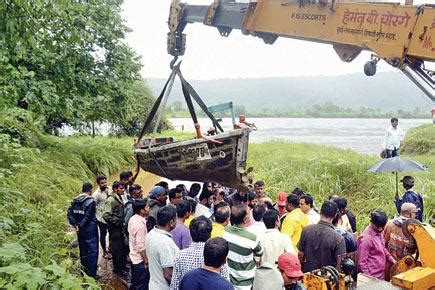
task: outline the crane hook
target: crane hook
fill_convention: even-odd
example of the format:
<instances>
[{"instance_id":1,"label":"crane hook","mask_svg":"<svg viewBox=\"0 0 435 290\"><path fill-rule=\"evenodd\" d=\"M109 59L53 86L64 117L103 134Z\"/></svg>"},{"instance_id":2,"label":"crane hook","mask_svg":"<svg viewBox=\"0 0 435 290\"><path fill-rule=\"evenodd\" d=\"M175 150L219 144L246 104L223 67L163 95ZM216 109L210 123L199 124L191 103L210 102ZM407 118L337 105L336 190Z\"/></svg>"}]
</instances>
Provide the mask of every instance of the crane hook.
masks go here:
<instances>
[{"instance_id":1,"label":"crane hook","mask_svg":"<svg viewBox=\"0 0 435 290\"><path fill-rule=\"evenodd\" d=\"M178 60L178 56L174 56L173 60L170 62L170 67L172 71L174 68L174 66L177 60Z\"/></svg>"}]
</instances>

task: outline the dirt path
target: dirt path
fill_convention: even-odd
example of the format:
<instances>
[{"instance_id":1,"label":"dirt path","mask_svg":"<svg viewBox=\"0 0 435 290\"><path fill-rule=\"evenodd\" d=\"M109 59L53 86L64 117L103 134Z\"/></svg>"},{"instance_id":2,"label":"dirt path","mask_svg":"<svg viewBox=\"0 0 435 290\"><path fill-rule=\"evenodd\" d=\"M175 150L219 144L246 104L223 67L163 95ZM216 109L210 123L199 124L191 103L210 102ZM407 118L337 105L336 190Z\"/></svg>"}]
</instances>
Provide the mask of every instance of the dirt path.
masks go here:
<instances>
[{"instance_id":1,"label":"dirt path","mask_svg":"<svg viewBox=\"0 0 435 290\"><path fill-rule=\"evenodd\" d=\"M101 277L97 280L103 285L103 289L109 289L124 290L128 289L128 285L127 281L124 281L117 276L112 273L112 260L110 260L103 258L103 252L100 246L99 252L98 269L97 274ZM141 185L145 196L152 187L162 179L161 177L144 171L140 171L135 183ZM108 181L109 185L115 181L120 179L118 174L110 176ZM109 242L107 239L107 244ZM135 168L132 169L135 170Z\"/></svg>"}]
</instances>

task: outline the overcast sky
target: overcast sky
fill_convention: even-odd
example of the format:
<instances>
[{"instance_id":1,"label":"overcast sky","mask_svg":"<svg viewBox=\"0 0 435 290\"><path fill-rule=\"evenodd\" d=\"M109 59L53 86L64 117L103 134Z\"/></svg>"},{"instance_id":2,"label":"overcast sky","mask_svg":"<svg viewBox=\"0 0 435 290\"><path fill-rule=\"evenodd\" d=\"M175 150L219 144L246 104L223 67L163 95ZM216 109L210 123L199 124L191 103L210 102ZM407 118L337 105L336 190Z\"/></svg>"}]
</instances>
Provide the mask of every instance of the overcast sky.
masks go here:
<instances>
[{"instance_id":1,"label":"overcast sky","mask_svg":"<svg viewBox=\"0 0 435 290\"><path fill-rule=\"evenodd\" d=\"M199 23L187 25L185 32L187 36L186 52L183 57L182 70L187 79L203 79L249 77L297 76L326 75L336 75L352 73L363 73L363 64L369 60L370 52L362 52L352 63L343 63L330 45L322 44L285 38L280 38L272 45L265 45L261 39L242 35L240 31L234 29L228 38L221 37L216 28L209 27ZM143 67L141 75L145 78L167 78L170 72L169 63L172 58L167 52L166 46L167 21L171 0L125 0L123 16L129 26L133 31L127 35L127 40L130 45L142 58ZM396 70L381 60L378 64L378 71L391 71ZM195 0L182 1L191 4L211 4L212 0L205 1ZM435 0L418 0L413 3L434 3Z\"/></svg>"}]
</instances>

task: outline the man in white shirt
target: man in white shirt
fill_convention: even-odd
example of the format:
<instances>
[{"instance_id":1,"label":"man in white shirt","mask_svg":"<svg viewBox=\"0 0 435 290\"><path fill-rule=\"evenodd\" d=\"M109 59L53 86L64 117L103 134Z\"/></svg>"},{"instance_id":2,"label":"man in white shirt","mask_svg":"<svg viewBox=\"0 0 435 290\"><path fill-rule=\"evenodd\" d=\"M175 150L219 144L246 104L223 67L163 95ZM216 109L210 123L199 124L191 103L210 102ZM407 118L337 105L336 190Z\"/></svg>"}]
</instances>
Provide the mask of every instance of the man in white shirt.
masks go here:
<instances>
[{"instance_id":1,"label":"man in white shirt","mask_svg":"<svg viewBox=\"0 0 435 290\"><path fill-rule=\"evenodd\" d=\"M308 194L307 194L300 197L300 207L303 212L303 213L307 215L311 224L316 224L318 223L320 219L320 215L314 209L312 196Z\"/></svg>"},{"instance_id":2,"label":"man in white shirt","mask_svg":"<svg viewBox=\"0 0 435 290\"><path fill-rule=\"evenodd\" d=\"M247 230L255 234L259 237L266 232L266 227L263 221L263 216L265 213L267 209L264 205L255 205L252 211L252 215L254 219L254 223L251 225L247 227Z\"/></svg>"},{"instance_id":3,"label":"man in white shirt","mask_svg":"<svg viewBox=\"0 0 435 290\"><path fill-rule=\"evenodd\" d=\"M108 197L112 191L109 186L108 188L107 181L107 177L102 175L97 177L96 182L98 185L98 187L92 195L95 201L96 205L96 215L97 223L99 230L99 234L100 244L103 251L103 257L106 259L110 259L111 257L106 246L106 237L108 233L108 228L106 223L102 217L105 210L105 204Z\"/></svg>"},{"instance_id":4,"label":"man in white shirt","mask_svg":"<svg viewBox=\"0 0 435 290\"><path fill-rule=\"evenodd\" d=\"M404 137L404 132L398 126L398 119L394 117L394 118L391 119L391 127L387 128L384 140L383 147L386 151L386 158L390 158L392 157L399 156L399 149L401 141L403 141Z\"/></svg>"},{"instance_id":5,"label":"man in white shirt","mask_svg":"<svg viewBox=\"0 0 435 290\"><path fill-rule=\"evenodd\" d=\"M262 258L262 262L266 262L271 265L275 267L279 256L284 253L291 253L295 254L295 250L291 241L289 235L281 233L279 230L280 224L278 212L274 210L267 210L263 216L263 221L265 225L266 229L265 233L259 237L261 246L263 247L264 251Z\"/></svg>"},{"instance_id":6,"label":"man in white shirt","mask_svg":"<svg viewBox=\"0 0 435 290\"><path fill-rule=\"evenodd\" d=\"M200 194L199 201L196 206L195 210L194 217L204 216L209 219L212 215L211 206L213 203L213 194L207 190L205 190Z\"/></svg>"},{"instance_id":7,"label":"man in white shirt","mask_svg":"<svg viewBox=\"0 0 435 290\"><path fill-rule=\"evenodd\" d=\"M170 233L176 226L176 208L172 205L166 205L158 210L157 217L157 226L148 233L145 242L145 249L148 260L150 276L149 289L162 290L169 290L170 283L172 278L173 268L176 256L179 250L174 242Z\"/></svg>"}]
</instances>

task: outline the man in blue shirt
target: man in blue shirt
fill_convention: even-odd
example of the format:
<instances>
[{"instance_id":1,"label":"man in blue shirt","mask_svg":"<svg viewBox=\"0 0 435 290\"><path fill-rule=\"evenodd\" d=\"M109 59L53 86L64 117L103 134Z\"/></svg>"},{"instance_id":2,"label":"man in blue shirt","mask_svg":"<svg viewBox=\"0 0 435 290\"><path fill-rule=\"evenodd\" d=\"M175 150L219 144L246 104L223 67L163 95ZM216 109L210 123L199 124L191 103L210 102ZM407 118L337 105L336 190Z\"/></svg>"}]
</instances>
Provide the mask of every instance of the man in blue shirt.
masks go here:
<instances>
[{"instance_id":1,"label":"man in blue shirt","mask_svg":"<svg viewBox=\"0 0 435 290\"><path fill-rule=\"evenodd\" d=\"M423 198L421 194L417 192L413 189L414 183L415 182L413 177L411 176L405 176L401 181L406 191L401 200L396 194L395 199L395 203L398 213L400 213L402 204L405 203L411 203L415 205L416 205L417 209L416 219L422 222L423 216Z\"/></svg>"},{"instance_id":2,"label":"man in blue shirt","mask_svg":"<svg viewBox=\"0 0 435 290\"><path fill-rule=\"evenodd\" d=\"M204 265L200 268L192 270L186 273L182 279L180 285L180 290L233 290L234 286L227 280L220 276L220 268L225 264L229 249L228 242L222 238L211 238L205 243L204 250Z\"/></svg>"}]
</instances>

